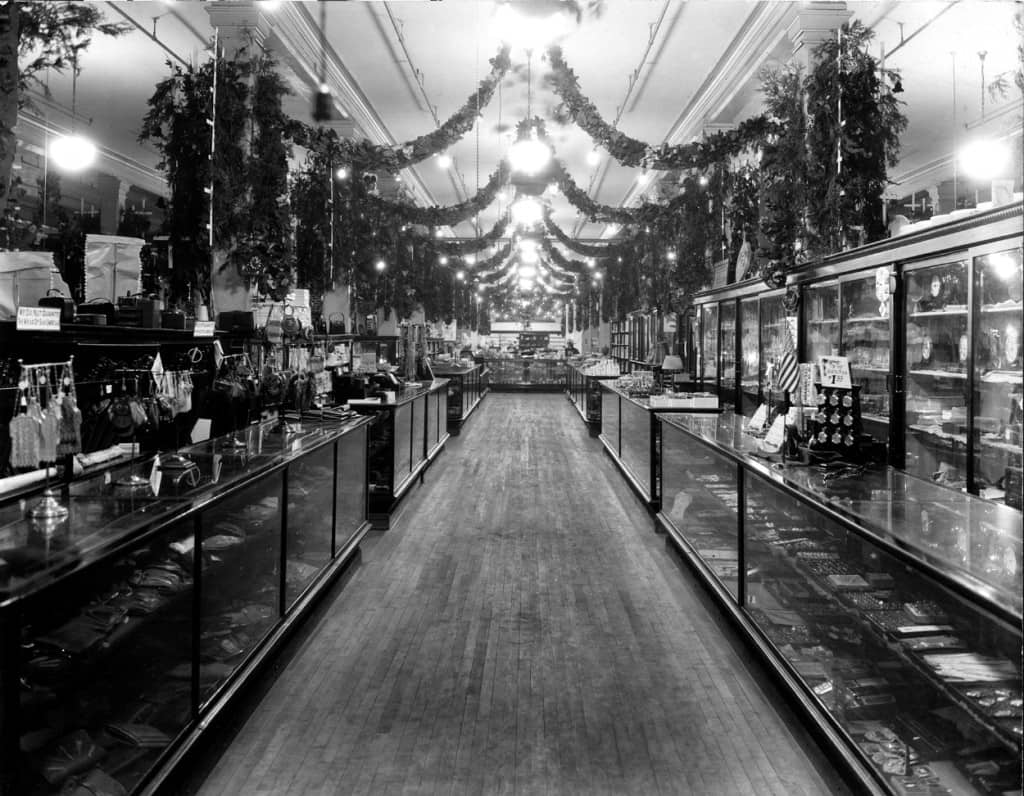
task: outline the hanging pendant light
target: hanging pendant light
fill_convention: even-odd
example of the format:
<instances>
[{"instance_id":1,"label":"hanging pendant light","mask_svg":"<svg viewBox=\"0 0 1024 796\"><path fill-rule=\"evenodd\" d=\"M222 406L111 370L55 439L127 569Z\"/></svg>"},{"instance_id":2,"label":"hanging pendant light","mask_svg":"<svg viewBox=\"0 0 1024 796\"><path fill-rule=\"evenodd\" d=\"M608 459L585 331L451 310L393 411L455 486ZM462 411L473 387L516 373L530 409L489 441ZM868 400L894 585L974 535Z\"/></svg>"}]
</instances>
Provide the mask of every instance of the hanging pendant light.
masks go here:
<instances>
[{"instance_id":1,"label":"hanging pendant light","mask_svg":"<svg viewBox=\"0 0 1024 796\"><path fill-rule=\"evenodd\" d=\"M49 150L49 156L58 168L66 172L79 172L89 167L95 162L98 151L96 145L89 139L76 133L75 128L77 100L77 77L78 71L77 58L73 58L72 67L72 106L71 110L72 126L70 134L59 136L50 143Z\"/></svg>"}]
</instances>

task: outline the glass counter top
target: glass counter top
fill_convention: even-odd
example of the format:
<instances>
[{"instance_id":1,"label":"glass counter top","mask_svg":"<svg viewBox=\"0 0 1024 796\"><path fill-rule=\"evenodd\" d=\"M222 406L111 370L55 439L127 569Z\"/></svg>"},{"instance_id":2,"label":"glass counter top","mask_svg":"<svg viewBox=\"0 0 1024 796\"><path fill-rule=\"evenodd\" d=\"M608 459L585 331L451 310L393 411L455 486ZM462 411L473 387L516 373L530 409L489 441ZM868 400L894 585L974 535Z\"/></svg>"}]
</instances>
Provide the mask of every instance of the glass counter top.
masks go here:
<instances>
[{"instance_id":1,"label":"glass counter top","mask_svg":"<svg viewBox=\"0 0 1024 796\"><path fill-rule=\"evenodd\" d=\"M680 429L737 458L760 475L792 489L813 504L837 514L862 532L912 554L915 558L1020 619L1022 611L1022 531L1019 511L941 486L892 468L852 471L848 477L826 478L823 468L787 462L773 461L757 453L756 439L742 431L746 419L731 412L716 416L660 415L663 423Z\"/></svg>"},{"instance_id":2,"label":"glass counter top","mask_svg":"<svg viewBox=\"0 0 1024 796\"><path fill-rule=\"evenodd\" d=\"M249 427L236 433L181 449L179 461L167 454L118 465L74 482L53 488L59 501L69 512L62 519L36 519L27 515L42 498L42 491L0 508L0 603L26 596L79 567L96 561L111 551L170 521L177 521L239 485L298 458L371 421L364 417L340 423L316 421L290 424L290 432L275 431L276 420Z\"/></svg>"},{"instance_id":3,"label":"glass counter top","mask_svg":"<svg viewBox=\"0 0 1024 796\"><path fill-rule=\"evenodd\" d=\"M483 366L475 364L465 366L459 365L440 365L432 364L431 368L435 375L445 377L451 376L466 375Z\"/></svg>"}]
</instances>

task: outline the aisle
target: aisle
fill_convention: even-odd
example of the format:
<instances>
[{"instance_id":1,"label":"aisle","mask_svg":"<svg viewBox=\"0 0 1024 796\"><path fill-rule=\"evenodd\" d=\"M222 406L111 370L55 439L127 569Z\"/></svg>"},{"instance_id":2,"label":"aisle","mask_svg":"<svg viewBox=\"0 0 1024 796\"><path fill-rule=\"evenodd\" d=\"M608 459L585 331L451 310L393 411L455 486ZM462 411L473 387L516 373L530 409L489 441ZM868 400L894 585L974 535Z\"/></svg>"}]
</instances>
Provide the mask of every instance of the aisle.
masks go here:
<instances>
[{"instance_id":1,"label":"aisle","mask_svg":"<svg viewBox=\"0 0 1024 796\"><path fill-rule=\"evenodd\" d=\"M249 719L200 791L203 796L421 793L522 794L835 794L840 786L820 776L794 736L769 704L697 593L613 465L562 395L491 395L407 500L396 525L367 544L362 564Z\"/></svg>"}]
</instances>

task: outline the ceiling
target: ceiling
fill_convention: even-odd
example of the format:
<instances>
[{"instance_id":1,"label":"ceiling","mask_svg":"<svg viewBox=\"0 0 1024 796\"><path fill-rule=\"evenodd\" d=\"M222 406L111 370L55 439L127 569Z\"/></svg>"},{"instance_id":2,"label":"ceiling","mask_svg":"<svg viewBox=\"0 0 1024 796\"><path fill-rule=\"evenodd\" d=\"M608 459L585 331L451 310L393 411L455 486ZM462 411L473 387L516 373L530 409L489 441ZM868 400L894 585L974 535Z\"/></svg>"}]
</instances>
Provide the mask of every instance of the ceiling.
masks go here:
<instances>
[{"instance_id":1,"label":"ceiling","mask_svg":"<svg viewBox=\"0 0 1024 796\"><path fill-rule=\"evenodd\" d=\"M600 14L586 12L560 39L566 61L576 72L581 90L626 134L653 144L685 142L760 112L758 69L787 61L794 52L788 30L805 12L832 11L845 4L732 0L604 0ZM329 80L340 109L359 133L378 143L402 142L433 130L463 104L489 70L488 60L499 49L495 2L468 0L405 0L401 2L327 2L326 39L329 46ZM886 66L901 70L909 126L903 138L901 164L892 171L893 195L904 196L950 177L954 147L978 133L1013 139L1017 153L1016 190L1020 190L1021 106L1019 91L1001 99L986 96L983 120L980 51L985 51L985 81L1015 68L1017 38L1011 20L1021 5L1009 1L846 2L845 9L876 31L875 45ZM245 21L266 26L267 44L276 52L295 91L289 106L294 117L309 121L311 91L319 80L319 2L254 3L136 2L95 3L109 20L133 23L133 32L115 40L98 37L82 60L76 103L79 129L88 125L107 156L102 168L146 190L160 190L156 151L136 140L147 99L173 63L196 62L208 57L214 9L244 9ZM402 173L403 183L419 204L449 205L474 194L487 180L512 141L515 123L531 112L545 118L558 155L574 179L602 204L617 205L637 202L648 189L638 185L638 170L619 167L602 151L596 166L587 159L594 145L576 125L555 123L553 112L559 101L544 83L547 64L540 53L513 49L514 68L472 132L449 150L454 165L444 170L432 159ZM56 132L70 127L71 87L68 77L50 75L52 102L39 105L47 128ZM562 196L549 197L559 225L585 238L607 234L605 227L584 222ZM479 217L479 229L486 233L504 208L500 201ZM25 138L39 133L35 116L21 123ZM468 221L453 231L460 236L475 234ZM230 37L230 27L219 17L221 38Z\"/></svg>"}]
</instances>

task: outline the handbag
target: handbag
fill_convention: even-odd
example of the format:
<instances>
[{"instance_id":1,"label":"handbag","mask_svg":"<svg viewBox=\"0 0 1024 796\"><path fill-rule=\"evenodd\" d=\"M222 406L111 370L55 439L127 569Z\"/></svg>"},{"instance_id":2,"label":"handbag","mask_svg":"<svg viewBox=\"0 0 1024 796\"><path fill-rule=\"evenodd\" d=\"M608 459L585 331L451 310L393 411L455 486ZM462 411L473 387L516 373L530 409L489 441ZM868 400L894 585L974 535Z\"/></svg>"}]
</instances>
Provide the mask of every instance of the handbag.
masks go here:
<instances>
[{"instance_id":1,"label":"handbag","mask_svg":"<svg viewBox=\"0 0 1024 796\"><path fill-rule=\"evenodd\" d=\"M328 334L346 334L346 326L344 313L330 313L328 320Z\"/></svg>"},{"instance_id":2,"label":"handbag","mask_svg":"<svg viewBox=\"0 0 1024 796\"><path fill-rule=\"evenodd\" d=\"M38 304L41 307L58 308L61 310L60 321L61 325L73 323L75 314L75 303L71 298L64 296L62 292L58 289L50 289L45 296L39 299Z\"/></svg>"},{"instance_id":3,"label":"handbag","mask_svg":"<svg viewBox=\"0 0 1024 796\"><path fill-rule=\"evenodd\" d=\"M278 345L283 342L283 325L282 320L273 318L273 315L276 304L270 308L263 330L264 339L268 343Z\"/></svg>"},{"instance_id":4,"label":"handbag","mask_svg":"<svg viewBox=\"0 0 1024 796\"><path fill-rule=\"evenodd\" d=\"M303 327L300 319L295 314L294 307L287 305L282 309L283 317L281 323L283 335L289 339L294 339L300 335Z\"/></svg>"}]
</instances>

